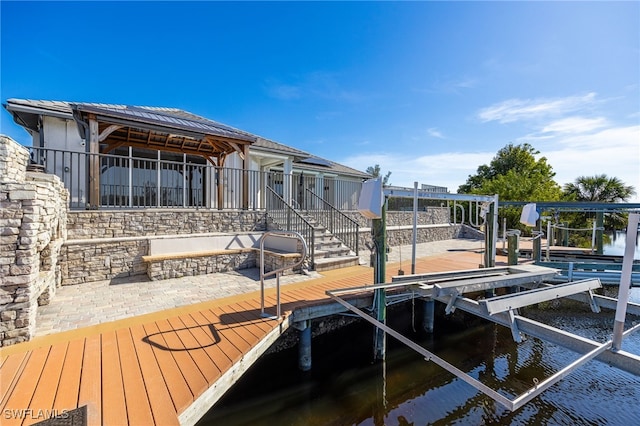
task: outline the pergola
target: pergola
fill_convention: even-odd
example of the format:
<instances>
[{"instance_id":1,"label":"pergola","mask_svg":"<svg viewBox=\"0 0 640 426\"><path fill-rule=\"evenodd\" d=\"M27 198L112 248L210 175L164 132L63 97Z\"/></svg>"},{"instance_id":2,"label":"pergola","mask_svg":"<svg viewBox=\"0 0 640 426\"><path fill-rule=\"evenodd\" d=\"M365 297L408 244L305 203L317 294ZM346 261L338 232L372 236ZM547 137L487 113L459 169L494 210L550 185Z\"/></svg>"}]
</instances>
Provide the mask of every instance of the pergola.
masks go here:
<instances>
[{"instance_id":1,"label":"pergola","mask_svg":"<svg viewBox=\"0 0 640 426\"><path fill-rule=\"evenodd\" d=\"M243 192L242 209L248 209L249 167L249 148L256 140L255 136L177 109L88 104L71 104L73 116L77 123L82 137L87 141L90 155L89 172L89 203L91 208L98 208L100 201L100 163L98 154L105 154L124 146L200 156L216 166L222 167L228 154L237 153L242 160L243 178L242 182ZM224 188L222 182L217 182L218 207L223 205Z\"/></svg>"}]
</instances>

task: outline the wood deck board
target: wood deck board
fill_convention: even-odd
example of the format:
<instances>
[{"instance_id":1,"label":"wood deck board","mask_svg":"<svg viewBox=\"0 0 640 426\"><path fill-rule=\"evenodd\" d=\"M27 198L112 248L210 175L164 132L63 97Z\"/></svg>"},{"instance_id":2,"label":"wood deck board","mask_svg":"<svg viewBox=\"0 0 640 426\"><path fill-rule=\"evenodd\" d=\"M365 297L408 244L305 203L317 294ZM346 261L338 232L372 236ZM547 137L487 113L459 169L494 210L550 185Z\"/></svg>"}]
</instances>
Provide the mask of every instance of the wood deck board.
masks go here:
<instances>
[{"instance_id":1,"label":"wood deck board","mask_svg":"<svg viewBox=\"0 0 640 426\"><path fill-rule=\"evenodd\" d=\"M226 371L229 365L233 364L242 357L243 353L239 350L226 338L221 335L219 329L219 323L214 324L202 311L191 314L191 319L197 324L208 327L207 333L210 334L213 340L213 347L220 351L227 359L217 359L218 363L222 372Z\"/></svg>"},{"instance_id":2,"label":"wood deck board","mask_svg":"<svg viewBox=\"0 0 640 426\"><path fill-rule=\"evenodd\" d=\"M145 333L145 339L149 342L156 359L177 413L179 413L188 407L193 400L193 395L186 381L171 352L166 349L167 345L155 322L143 326Z\"/></svg>"},{"instance_id":3,"label":"wood deck board","mask_svg":"<svg viewBox=\"0 0 640 426\"><path fill-rule=\"evenodd\" d=\"M55 397L57 392L63 366L67 351L68 344L52 346L48 356L30 404L43 410L43 417L35 420L35 422L46 419L51 416L46 414L52 413ZM29 419L24 423L30 423Z\"/></svg>"},{"instance_id":4,"label":"wood deck board","mask_svg":"<svg viewBox=\"0 0 640 426\"><path fill-rule=\"evenodd\" d=\"M149 402L155 424L172 425L178 424L176 410L161 370L151 345L144 340L146 334L143 327L139 325L130 328L133 341L140 363L141 372L149 399Z\"/></svg>"},{"instance_id":5,"label":"wood deck board","mask_svg":"<svg viewBox=\"0 0 640 426\"><path fill-rule=\"evenodd\" d=\"M2 374L0 374L0 408L4 409L7 400L11 393L17 382L17 377L19 377L27 360L31 354L31 352L24 352L11 355L3 358L4 361L2 365Z\"/></svg>"},{"instance_id":6,"label":"wood deck board","mask_svg":"<svg viewBox=\"0 0 640 426\"><path fill-rule=\"evenodd\" d=\"M167 320L184 346L207 383L210 385L219 377L220 371L203 348L200 342L194 337L192 328L201 328L197 325L193 326L188 326L181 320L181 316Z\"/></svg>"},{"instance_id":7,"label":"wood deck board","mask_svg":"<svg viewBox=\"0 0 640 426\"><path fill-rule=\"evenodd\" d=\"M121 329L116 332L119 351L124 393L126 403L128 420L130 425L153 424L153 418L145 384L143 379L139 361L132 338L130 329Z\"/></svg>"},{"instance_id":8,"label":"wood deck board","mask_svg":"<svg viewBox=\"0 0 640 426\"><path fill-rule=\"evenodd\" d=\"M77 339L69 342L69 344L60 377L60 380L53 407L55 412L60 412L77 408L78 401L82 368L82 363L84 352L84 339Z\"/></svg>"},{"instance_id":9,"label":"wood deck board","mask_svg":"<svg viewBox=\"0 0 640 426\"><path fill-rule=\"evenodd\" d=\"M227 355L217 344L214 333L209 324L198 324L193 317L193 315L185 315L180 317L184 325L190 329L193 337L204 351L214 365L216 369L211 377L206 376L207 381L211 383L217 379L222 373L232 365L231 359Z\"/></svg>"},{"instance_id":10,"label":"wood deck board","mask_svg":"<svg viewBox=\"0 0 640 426\"><path fill-rule=\"evenodd\" d=\"M238 362L268 335L272 335L281 321L260 317L260 292L202 303L190 308L174 309L138 320L124 321L113 327L97 327L80 336L71 332L58 339L31 346L26 345L24 352L7 351L0 361L0 409L51 409L57 412L87 405L87 424L177 424L179 415ZM325 303L328 299L326 290L373 284L373 269L358 266L336 271L326 271L321 278L281 287L282 312L286 315L297 307ZM477 268L482 259L478 252L456 252L416 260L416 272L420 273ZM265 306L268 314L275 314L276 289L266 289ZM408 273L411 266L409 262L400 264L387 264L387 283L401 268ZM21 419L6 421L3 417L3 424L21 424ZM505 260L497 258L497 264Z\"/></svg>"},{"instance_id":11,"label":"wood deck board","mask_svg":"<svg viewBox=\"0 0 640 426\"><path fill-rule=\"evenodd\" d=\"M257 322L258 317L251 318L247 316L245 311L237 304L231 304L226 306L221 307L222 312L237 326L242 326L242 329L247 331L254 339L260 340L264 338L269 330L263 330L261 326ZM250 343L252 343L253 339L250 341L246 340Z\"/></svg>"},{"instance_id":12,"label":"wood deck board","mask_svg":"<svg viewBox=\"0 0 640 426\"><path fill-rule=\"evenodd\" d=\"M101 340L101 335L93 335L86 338L84 345L84 349L82 365L82 372L78 400L78 407L87 406L87 425L98 425L102 424L102 372L101 365L102 361Z\"/></svg>"},{"instance_id":13,"label":"wood deck board","mask_svg":"<svg viewBox=\"0 0 640 426\"><path fill-rule=\"evenodd\" d=\"M221 329L224 332L229 330L229 337L239 350L245 354L260 340L247 330L252 325L244 326L240 324L232 323ZM219 318L226 313L219 307L215 307L210 310L219 317Z\"/></svg>"},{"instance_id":14,"label":"wood deck board","mask_svg":"<svg viewBox=\"0 0 640 426\"><path fill-rule=\"evenodd\" d=\"M177 366L178 366L190 389L192 395L196 396L203 392L208 386L207 382L200 370L180 339L167 320L161 320L156 322L158 329L166 343L165 351L169 351L174 358Z\"/></svg>"},{"instance_id":15,"label":"wood deck board","mask_svg":"<svg viewBox=\"0 0 640 426\"><path fill-rule=\"evenodd\" d=\"M34 394L48 356L49 355L50 347L40 348L33 351L26 363L11 394L4 405L1 409L2 414L7 412L4 410L21 410L30 407L31 401ZM12 425L20 425L25 419L26 415L10 415L8 419L3 414L3 426ZM15 411L10 412L15 413Z\"/></svg>"},{"instance_id":16,"label":"wood deck board","mask_svg":"<svg viewBox=\"0 0 640 426\"><path fill-rule=\"evenodd\" d=\"M119 349L116 333L113 331L103 333L101 342L102 354L102 423L108 425L121 425L127 421L127 410L120 358Z\"/></svg>"}]
</instances>

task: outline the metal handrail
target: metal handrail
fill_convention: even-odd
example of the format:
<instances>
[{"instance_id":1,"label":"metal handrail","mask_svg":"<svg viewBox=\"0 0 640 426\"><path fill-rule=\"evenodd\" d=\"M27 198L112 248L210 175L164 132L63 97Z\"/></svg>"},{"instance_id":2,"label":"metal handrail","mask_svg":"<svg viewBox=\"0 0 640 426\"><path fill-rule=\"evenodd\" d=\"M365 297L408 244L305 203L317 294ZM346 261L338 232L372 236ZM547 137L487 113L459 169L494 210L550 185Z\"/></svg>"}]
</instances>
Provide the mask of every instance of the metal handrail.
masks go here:
<instances>
[{"instance_id":1,"label":"metal handrail","mask_svg":"<svg viewBox=\"0 0 640 426\"><path fill-rule=\"evenodd\" d=\"M314 209L309 211L316 213L315 216L317 220L321 222L330 232L338 237L343 243L357 254L359 253L359 225L357 221L342 212L321 197L316 194L308 188L306 190L312 197L321 202L324 207L324 210L328 210L332 218L322 221L327 217L318 213L319 209ZM346 222L346 226L337 226L336 222L340 221L340 225L344 225ZM337 220L336 221L336 216L341 219Z\"/></svg>"},{"instance_id":2,"label":"metal handrail","mask_svg":"<svg viewBox=\"0 0 640 426\"><path fill-rule=\"evenodd\" d=\"M308 242L310 263L312 268L315 260L315 229L312 224L307 221L304 217L289 204L274 190L269 185L265 188L270 192L271 196L267 204L266 209L267 215L287 231L293 231L292 221L302 226L303 232L299 232L306 238ZM278 209L274 208L272 201L274 199L280 204L282 212L284 210L284 217L277 215Z\"/></svg>"},{"instance_id":3,"label":"metal handrail","mask_svg":"<svg viewBox=\"0 0 640 426\"><path fill-rule=\"evenodd\" d=\"M280 290L280 276L282 272L288 269L293 269L302 264L306 258L307 252L307 245L305 239L300 233L293 231L267 231L262 236L260 240L260 266L261 296L261 316L264 317L274 318L273 316L266 315L264 309L265 305L264 300L264 277L272 275L276 275L276 318L281 318ZM286 238L296 238L302 243L302 254L299 261L293 265L280 268L265 273L264 269L265 265L264 260L264 244L267 237L272 235L279 235Z\"/></svg>"}]
</instances>

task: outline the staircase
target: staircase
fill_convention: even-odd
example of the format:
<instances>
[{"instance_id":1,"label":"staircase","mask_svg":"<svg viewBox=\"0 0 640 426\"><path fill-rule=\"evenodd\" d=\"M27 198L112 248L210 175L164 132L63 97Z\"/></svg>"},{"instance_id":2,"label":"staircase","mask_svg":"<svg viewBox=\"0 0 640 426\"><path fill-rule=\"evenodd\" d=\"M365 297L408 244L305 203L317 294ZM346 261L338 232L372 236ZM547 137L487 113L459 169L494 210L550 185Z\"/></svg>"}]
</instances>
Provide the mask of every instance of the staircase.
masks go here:
<instances>
[{"instance_id":1,"label":"staircase","mask_svg":"<svg viewBox=\"0 0 640 426\"><path fill-rule=\"evenodd\" d=\"M323 226L317 223L313 217L303 212L301 212L307 221L312 224L314 231L314 245L315 253L313 269L319 272L359 265L359 256L342 243L339 239Z\"/></svg>"},{"instance_id":2,"label":"staircase","mask_svg":"<svg viewBox=\"0 0 640 426\"><path fill-rule=\"evenodd\" d=\"M305 239L309 246L309 257L311 264L307 266L317 271L324 271L358 265L359 261L358 252L358 224L318 197L319 202L325 204L325 209L321 210L306 211L294 208L271 188L267 186L269 196L267 200L267 216L271 224L267 224L268 230L272 225L277 229L285 231L294 231L300 233ZM340 238L345 238L346 244ZM334 229L333 233L329 228ZM353 251L349 246L354 247Z\"/></svg>"}]
</instances>

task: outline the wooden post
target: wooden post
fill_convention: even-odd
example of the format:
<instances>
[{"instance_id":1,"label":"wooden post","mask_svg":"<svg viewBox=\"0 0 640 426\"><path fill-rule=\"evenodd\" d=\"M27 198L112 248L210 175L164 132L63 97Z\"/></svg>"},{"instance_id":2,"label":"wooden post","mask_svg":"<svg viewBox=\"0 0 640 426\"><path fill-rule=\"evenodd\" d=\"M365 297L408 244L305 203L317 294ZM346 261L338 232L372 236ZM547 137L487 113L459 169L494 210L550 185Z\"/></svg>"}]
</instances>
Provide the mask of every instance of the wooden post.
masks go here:
<instances>
[{"instance_id":1,"label":"wooden post","mask_svg":"<svg viewBox=\"0 0 640 426\"><path fill-rule=\"evenodd\" d=\"M95 116L91 115L89 118L89 207L92 209L97 209L100 204L100 169L99 146L99 134L98 123Z\"/></svg>"},{"instance_id":2,"label":"wooden post","mask_svg":"<svg viewBox=\"0 0 640 426\"><path fill-rule=\"evenodd\" d=\"M519 237L517 233L513 232L507 236L508 246L508 265L518 265L519 245L519 240L518 242Z\"/></svg>"},{"instance_id":3,"label":"wooden post","mask_svg":"<svg viewBox=\"0 0 640 426\"><path fill-rule=\"evenodd\" d=\"M495 251L495 238L497 220L496 202L494 201L489 205L489 209L485 217L485 244L484 263L484 267L495 267L495 259L494 255Z\"/></svg>"},{"instance_id":4,"label":"wooden post","mask_svg":"<svg viewBox=\"0 0 640 426\"><path fill-rule=\"evenodd\" d=\"M596 213L596 228L597 226L596 235L596 254L601 255L603 254L603 239L604 217L604 212L600 211Z\"/></svg>"}]
</instances>

